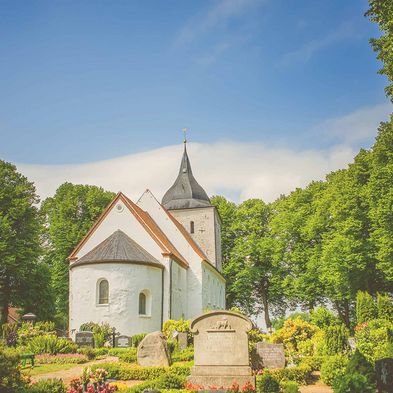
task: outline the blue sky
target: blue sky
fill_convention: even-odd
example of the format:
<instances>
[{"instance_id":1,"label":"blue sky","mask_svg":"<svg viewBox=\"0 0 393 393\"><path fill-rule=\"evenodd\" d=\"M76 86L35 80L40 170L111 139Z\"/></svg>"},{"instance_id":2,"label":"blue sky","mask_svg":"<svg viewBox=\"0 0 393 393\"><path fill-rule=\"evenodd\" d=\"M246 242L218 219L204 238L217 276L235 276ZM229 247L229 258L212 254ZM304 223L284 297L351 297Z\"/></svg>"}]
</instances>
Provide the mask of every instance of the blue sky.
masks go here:
<instances>
[{"instance_id":1,"label":"blue sky","mask_svg":"<svg viewBox=\"0 0 393 393\"><path fill-rule=\"evenodd\" d=\"M189 139L202 145L225 141L303 150L328 149L344 144L354 150L372 143L375 121L384 120L390 110L383 91L386 81L377 72L379 65L367 41L378 34L377 27L364 17L368 1L306 0L116 1L0 1L0 157L13 162L28 164L72 164L98 161L151 150L181 142L181 127L190 127ZM365 120L369 128L360 130Z\"/></svg>"}]
</instances>

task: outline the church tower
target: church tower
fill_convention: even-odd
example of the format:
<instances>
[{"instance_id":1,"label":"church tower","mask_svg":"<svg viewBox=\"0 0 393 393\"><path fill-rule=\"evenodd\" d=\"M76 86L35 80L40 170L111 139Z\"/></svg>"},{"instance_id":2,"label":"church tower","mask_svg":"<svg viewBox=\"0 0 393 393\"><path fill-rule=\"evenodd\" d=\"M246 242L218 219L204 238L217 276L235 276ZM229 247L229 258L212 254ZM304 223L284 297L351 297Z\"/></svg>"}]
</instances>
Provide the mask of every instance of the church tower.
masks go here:
<instances>
[{"instance_id":1,"label":"church tower","mask_svg":"<svg viewBox=\"0 0 393 393\"><path fill-rule=\"evenodd\" d=\"M220 218L215 207L211 203L207 194L194 177L192 171L189 158L187 153L186 140L184 140L184 151L178 175L174 183L165 194L162 200L162 205L180 222L207 257L210 262L221 272L221 229Z\"/></svg>"}]
</instances>

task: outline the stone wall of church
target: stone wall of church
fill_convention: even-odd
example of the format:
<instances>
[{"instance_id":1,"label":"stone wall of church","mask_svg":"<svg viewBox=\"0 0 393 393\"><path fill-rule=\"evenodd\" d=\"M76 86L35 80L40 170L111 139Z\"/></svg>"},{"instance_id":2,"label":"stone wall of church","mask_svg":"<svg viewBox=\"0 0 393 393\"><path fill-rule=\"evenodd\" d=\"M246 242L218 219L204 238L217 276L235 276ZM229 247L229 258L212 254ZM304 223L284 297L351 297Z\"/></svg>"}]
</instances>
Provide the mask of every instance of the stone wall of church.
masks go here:
<instances>
[{"instance_id":1,"label":"stone wall of church","mask_svg":"<svg viewBox=\"0 0 393 393\"><path fill-rule=\"evenodd\" d=\"M219 234L219 228L217 228L220 224L214 207L208 207L204 208L185 209L173 210L169 212L180 222L206 255L211 262L219 269L221 268L221 240ZM191 221L193 224L194 233L191 233Z\"/></svg>"},{"instance_id":2,"label":"stone wall of church","mask_svg":"<svg viewBox=\"0 0 393 393\"><path fill-rule=\"evenodd\" d=\"M171 271L172 278L172 282L171 311L171 318L176 320L181 319L185 319L187 314L187 270L180 266L180 265L173 261Z\"/></svg>"},{"instance_id":3,"label":"stone wall of church","mask_svg":"<svg viewBox=\"0 0 393 393\"><path fill-rule=\"evenodd\" d=\"M155 331L161 329L162 269L143 265L105 263L92 265L81 265L70 270L70 328L73 337L83 323L92 321L98 323L107 322L122 334L133 335L138 333ZM109 301L106 305L98 304L98 282L105 278L109 284ZM143 291L146 295L146 315L139 315L139 294Z\"/></svg>"},{"instance_id":4,"label":"stone wall of church","mask_svg":"<svg viewBox=\"0 0 393 393\"><path fill-rule=\"evenodd\" d=\"M202 268L202 298L203 310L225 309L225 282L223 278L211 267L206 262Z\"/></svg>"}]
</instances>

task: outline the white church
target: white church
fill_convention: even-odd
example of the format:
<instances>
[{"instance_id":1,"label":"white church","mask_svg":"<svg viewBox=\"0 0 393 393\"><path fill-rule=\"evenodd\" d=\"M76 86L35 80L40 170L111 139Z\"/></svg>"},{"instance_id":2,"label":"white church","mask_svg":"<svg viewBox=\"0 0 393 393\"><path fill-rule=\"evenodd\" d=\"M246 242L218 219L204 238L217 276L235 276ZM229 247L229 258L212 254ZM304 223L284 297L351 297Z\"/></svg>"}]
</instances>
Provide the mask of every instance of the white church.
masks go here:
<instances>
[{"instance_id":1,"label":"white church","mask_svg":"<svg viewBox=\"0 0 393 393\"><path fill-rule=\"evenodd\" d=\"M174 183L165 194L160 203L148 189L135 204L120 191L70 255L69 288L69 328L73 336L82 324L88 322L107 322L122 334L129 335L160 330L167 319L191 319L206 310L225 309L225 280L221 273L221 242L220 219L215 207L211 203L205 191L194 178L184 141L184 150L179 173Z\"/></svg>"}]
</instances>

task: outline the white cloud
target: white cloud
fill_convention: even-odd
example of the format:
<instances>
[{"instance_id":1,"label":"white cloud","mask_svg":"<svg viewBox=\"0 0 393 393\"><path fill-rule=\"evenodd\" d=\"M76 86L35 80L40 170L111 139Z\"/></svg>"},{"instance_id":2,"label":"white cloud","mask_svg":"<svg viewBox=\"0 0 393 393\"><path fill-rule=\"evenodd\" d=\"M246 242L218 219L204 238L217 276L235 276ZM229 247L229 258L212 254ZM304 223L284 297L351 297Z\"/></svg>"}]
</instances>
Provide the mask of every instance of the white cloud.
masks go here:
<instances>
[{"instance_id":1,"label":"white cloud","mask_svg":"<svg viewBox=\"0 0 393 393\"><path fill-rule=\"evenodd\" d=\"M175 46L179 46L187 44L199 37L206 34L215 28L225 26L231 19L239 16L251 8L263 2L263 0L221 0L214 2L213 6L189 19L178 33L175 42Z\"/></svg>"},{"instance_id":2,"label":"white cloud","mask_svg":"<svg viewBox=\"0 0 393 393\"><path fill-rule=\"evenodd\" d=\"M314 126L314 131L318 132L325 135L330 138L338 139L348 144L365 141L375 137L379 123L382 121L387 121L393 110L392 104L389 102L381 104L370 106L360 108L346 115L339 117L328 119L315 127Z\"/></svg>"},{"instance_id":3,"label":"white cloud","mask_svg":"<svg viewBox=\"0 0 393 393\"><path fill-rule=\"evenodd\" d=\"M353 38L359 36L360 34L355 28L355 26L350 22L346 22L337 27L318 39L314 39L309 41L302 45L298 48L285 54L281 60L280 65L283 66L289 66L294 63L305 63L309 61L316 53L322 49L347 39Z\"/></svg>"},{"instance_id":4,"label":"white cloud","mask_svg":"<svg viewBox=\"0 0 393 393\"><path fill-rule=\"evenodd\" d=\"M216 194L227 195L240 195L240 201L253 197L260 198L266 201L272 201L283 193L288 193L298 187L305 187L311 180L323 179L330 171L345 167L354 158L355 152L350 147L338 146L328 150L298 150L271 148L259 143L240 143L228 141L223 141L210 144L191 143L188 148L190 159L195 177L210 195ZM144 190L148 187L159 199L172 184L178 172L183 147L176 145L109 160L77 165L41 165L19 164L18 169L36 184L37 190L42 199L53 194L59 185L66 181L74 183L98 185L115 192L122 190L133 200L137 200Z\"/></svg>"}]
</instances>

